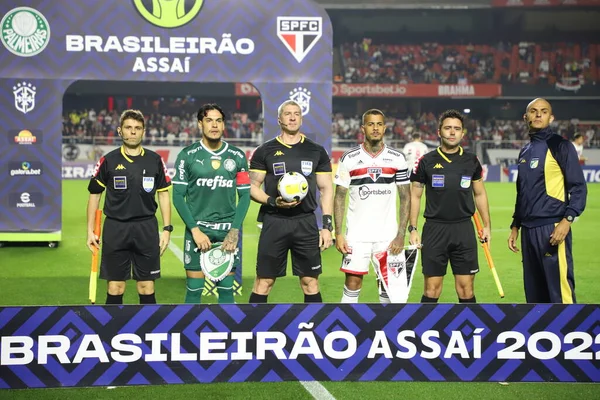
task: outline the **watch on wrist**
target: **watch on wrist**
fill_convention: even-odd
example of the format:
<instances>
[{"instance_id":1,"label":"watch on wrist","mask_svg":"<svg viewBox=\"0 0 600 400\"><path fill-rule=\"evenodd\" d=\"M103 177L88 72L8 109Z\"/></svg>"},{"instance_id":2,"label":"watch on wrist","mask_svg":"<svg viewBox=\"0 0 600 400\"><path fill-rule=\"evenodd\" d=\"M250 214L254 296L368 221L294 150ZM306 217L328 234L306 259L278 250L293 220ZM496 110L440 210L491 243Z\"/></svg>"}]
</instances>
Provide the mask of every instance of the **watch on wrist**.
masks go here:
<instances>
[{"instance_id":1,"label":"watch on wrist","mask_svg":"<svg viewBox=\"0 0 600 400\"><path fill-rule=\"evenodd\" d=\"M568 222L572 223L574 221L574 217L571 215L567 215L569 216L565 216L565 218Z\"/></svg>"},{"instance_id":2,"label":"watch on wrist","mask_svg":"<svg viewBox=\"0 0 600 400\"><path fill-rule=\"evenodd\" d=\"M323 215L322 218L322 228L325 229L329 230L331 233L333 230L333 223L332 216L330 215Z\"/></svg>"},{"instance_id":3,"label":"watch on wrist","mask_svg":"<svg viewBox=\"0 0 600 400\"><path fill-rule=\"evenodd\" d=\"M276 202L276 198L272 196L269 196L267 200L267 205L272 206L270 207L275 207L277 206Z\"/></svg>"},{"instance_id":4,"label":"watch on wrist","mask_svg":"<svg viewBox=\"0 0 600 400\"><path fill-rule=\"evenodd\" d=\"M164 226L163 229L164 231L173 232L173 228L174 229L172 225L166 225L168 226Z\"/></svg>"},{"instance_id":5,"label":"watch on wrist","mask_svg":"<svg viewBox=\"0 0 600 400\"><path fill-rule=\"evenodd\" d=\"M408 229L409 234L410 233L414 231L417 231L417 227L415 226L409 225L407 231Z\"/></svg>"}]
</instances>

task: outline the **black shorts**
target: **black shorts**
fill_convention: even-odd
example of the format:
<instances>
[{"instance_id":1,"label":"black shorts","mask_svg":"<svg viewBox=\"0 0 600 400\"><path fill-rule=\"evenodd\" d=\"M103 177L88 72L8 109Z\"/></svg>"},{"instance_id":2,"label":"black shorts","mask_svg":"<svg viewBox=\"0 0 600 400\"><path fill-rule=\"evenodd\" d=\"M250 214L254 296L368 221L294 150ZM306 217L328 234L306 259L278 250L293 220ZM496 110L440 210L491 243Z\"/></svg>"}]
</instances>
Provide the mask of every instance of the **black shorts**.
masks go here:
<instances>
[{"instance_id":1,"label":"black shorts","mask_svg":"<svg viewBox=\"0 0 600 400\"><path fill-rule=\"evenodd\" d=\"M108 218L105 219L102 235L102 250L100 278L110 281L125 281L131 279L133 269L133 279L137 281L148 281L160 278L160 254L157 218L153 217L142 221L126 222Z\"/></svg>"},{"instance_id":2,"label":"black shorts","mask_svg":"<svg viewBox=\"0 0 600 400\"><path fill-rule=\"evenodd\" d=\"M421 257L423 270L423 274L427 276L445 276L448 262L449 260L454 275L471 275L475 274L479 271L477 247L477 241L473 224L471 220L467 220L462 222L452 223L445 223L430 221L426 221L423 228Z\"/></svg>"},{"instance_id":3,"label":"black shorts","mask_svg":"<svg viewBox=\"0 0 600 400\"><path fill-rule=\"evenodd\" d=\"M296 276L309 276L316 277L322 273L321 256L319 245L319 232L315 215L311 213L300 217L285 217L268 214L264 214L263 225L259 240L257 256L257 277L270 278L282 277L286 275L288 253L291 249L292 273Z\"/></svg>"}]
</instances>

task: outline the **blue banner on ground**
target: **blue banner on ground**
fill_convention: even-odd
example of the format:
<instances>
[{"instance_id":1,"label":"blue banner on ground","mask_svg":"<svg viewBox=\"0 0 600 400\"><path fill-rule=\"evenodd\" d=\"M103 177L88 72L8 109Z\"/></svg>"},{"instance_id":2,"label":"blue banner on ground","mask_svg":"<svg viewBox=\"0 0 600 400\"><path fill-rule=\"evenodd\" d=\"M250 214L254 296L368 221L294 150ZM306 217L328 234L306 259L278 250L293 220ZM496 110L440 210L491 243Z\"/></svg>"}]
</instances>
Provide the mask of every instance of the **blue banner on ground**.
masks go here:
<instances>
[{"instance_id":1,"label":"blue banner on ground","mask_svg":"<svg viewBox=\"0 0 600 400\"><path fill-rule=\"evenodd\" d=\"M0 388L34 388L84 386L112 386L227 382L324 381L475 381L540 382L600 382L600 305L422 304L394 305L366 304L357 305L319 304L265 304L261 305L194 305L18 307L0 308Z\"/></svg>"}]
</instances>

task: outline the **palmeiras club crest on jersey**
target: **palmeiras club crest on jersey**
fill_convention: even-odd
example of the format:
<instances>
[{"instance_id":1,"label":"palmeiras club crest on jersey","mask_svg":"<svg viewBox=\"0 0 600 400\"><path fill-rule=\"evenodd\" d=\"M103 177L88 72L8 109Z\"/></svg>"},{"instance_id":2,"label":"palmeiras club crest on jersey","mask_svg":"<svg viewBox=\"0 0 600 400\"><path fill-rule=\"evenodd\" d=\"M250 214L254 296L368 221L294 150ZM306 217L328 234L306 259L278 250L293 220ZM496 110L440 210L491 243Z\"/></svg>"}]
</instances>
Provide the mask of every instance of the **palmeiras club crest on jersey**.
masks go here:
<instances>
[{"instance_id":1,"label":"palmeiras club crest on jersey","mask_svg":"<svg viewBox=\"0 0 600 400\"><path fill-rule=\"evenodd\" d=\"M367 172L369 176L372 180L374 182L376 182L382 173L382 169L381 168L377 168L373 167L372 168L368 168Z\"/></svg>"},{"instance_id":2,"label":"palmeiras club crest on jersey","mask_svg":"<svg viewBox=\"0 0 600 400\"><path fill-rule=\"evenodd\" d=\"M322 17L277 17L277 35L298 62L300 63L316 44L322 35Z\"/></svg>"},{"instance_id":3,"label":"palmeiras club crest on jersey","mask_svg":"<svg viewBox=\"0 0 600 400\"><path fill-rule=\"evenodd\" d=\"M15 108L19 111L25 114L31 111L35 108L35 103L36 87L30 83L26 82L21 82L13 86L14 102Z\"/></svg>"},{"instance_id":4,"label":"palmeiras club crest on jersey","mask_svg":"<svg viewBox=\"0 0 600 400\"><path fill-rule=\"evenodd\" d=\"M289 92L289 99L296 102L301 108L302 116L307 115L310 110L310 106L311 92L307 89L302 87L298 87Z\"/></svg>"}]
</instances>

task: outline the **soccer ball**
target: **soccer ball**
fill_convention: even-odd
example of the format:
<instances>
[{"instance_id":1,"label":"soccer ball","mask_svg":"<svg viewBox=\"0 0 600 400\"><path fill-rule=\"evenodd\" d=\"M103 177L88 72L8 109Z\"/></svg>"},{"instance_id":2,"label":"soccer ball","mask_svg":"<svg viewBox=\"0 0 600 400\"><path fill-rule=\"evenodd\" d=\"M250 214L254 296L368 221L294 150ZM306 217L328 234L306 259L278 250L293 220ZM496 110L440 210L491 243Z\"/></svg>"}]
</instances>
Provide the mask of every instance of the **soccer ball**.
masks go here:
<instances>
[{"instance_id":1,"label":"soccer ball","mask_svg":"<svg viewBox=\"0 0 600 400\"><path fill-rule=\"evenodd\" d=\"M295 172L288 172L280 178L277 188L279 193L283 199L287 202L299 201L303 200L306 196L308 192L308 183L306 179L302 174Z\"/></svg>"}]
</instances>

